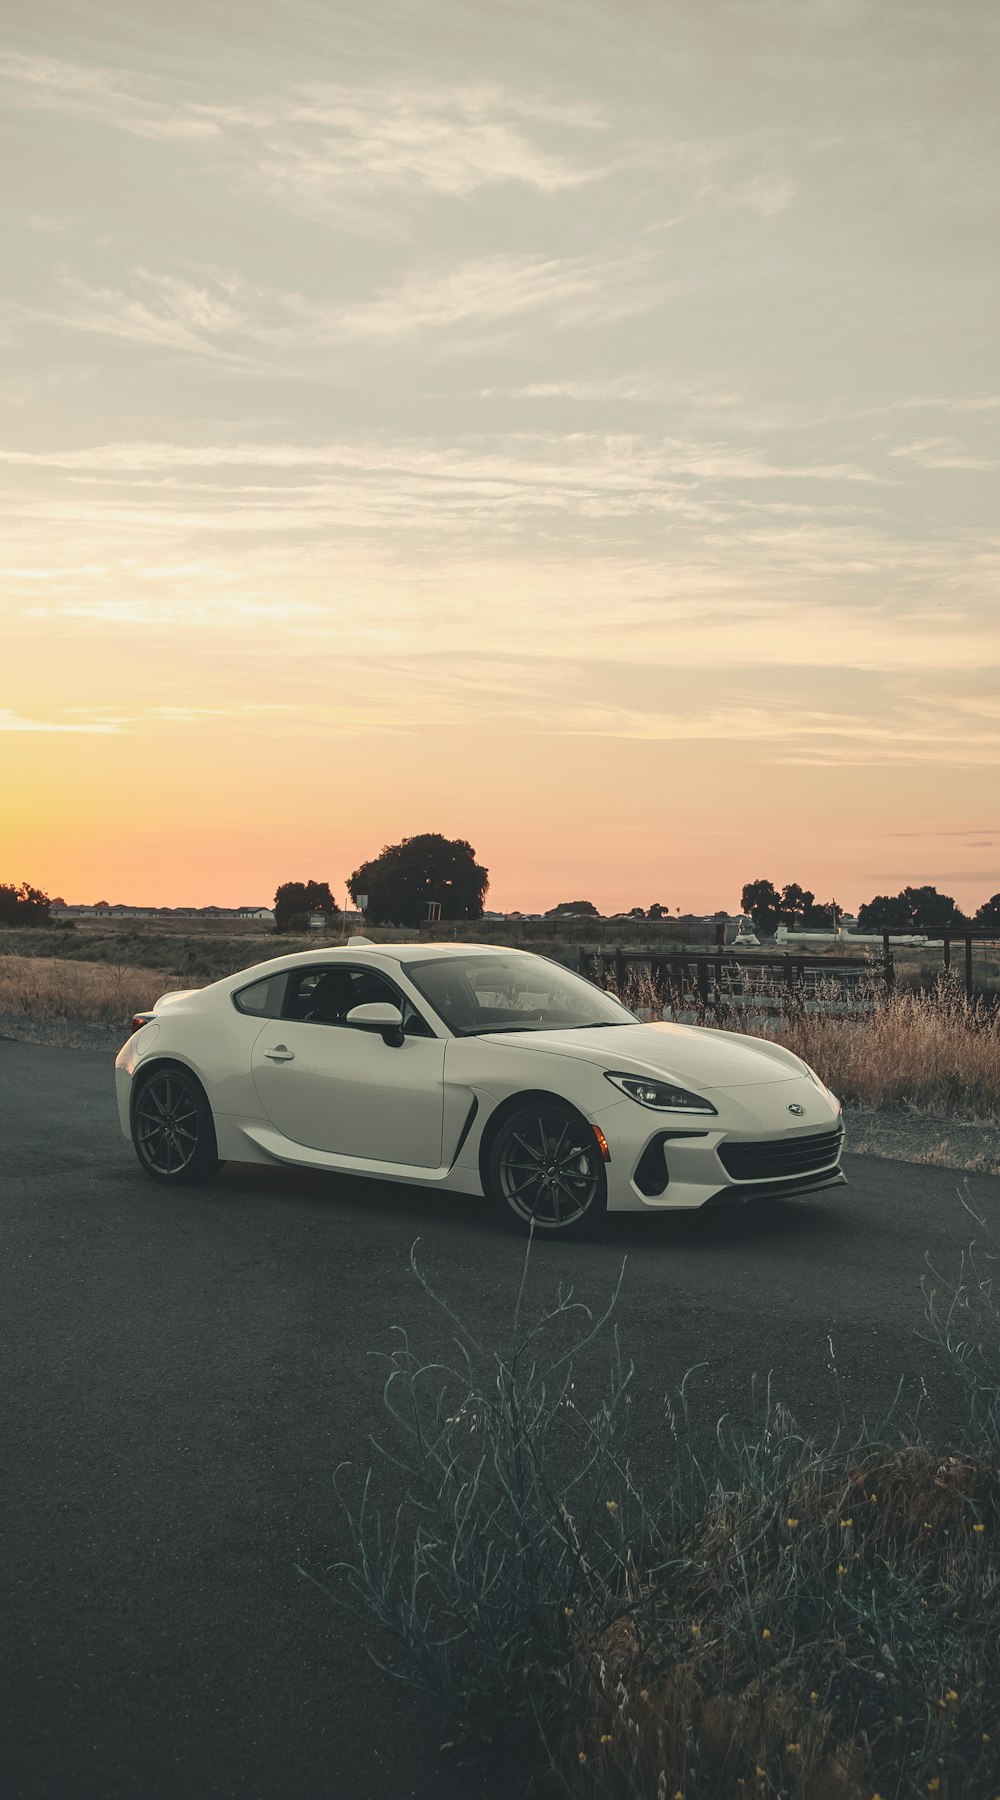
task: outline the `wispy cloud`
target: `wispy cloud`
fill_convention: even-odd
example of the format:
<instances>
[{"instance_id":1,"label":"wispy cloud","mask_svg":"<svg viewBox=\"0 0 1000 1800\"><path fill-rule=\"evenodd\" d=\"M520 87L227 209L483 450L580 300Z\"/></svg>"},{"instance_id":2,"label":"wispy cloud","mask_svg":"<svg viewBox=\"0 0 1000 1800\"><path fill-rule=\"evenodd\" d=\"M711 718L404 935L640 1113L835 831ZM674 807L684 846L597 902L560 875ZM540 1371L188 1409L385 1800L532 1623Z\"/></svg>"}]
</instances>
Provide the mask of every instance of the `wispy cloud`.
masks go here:
<instances>
[{"instance_id":1,"label":"wispy cloud","mask_svg":"<svg viewBox=\"0 0 1000 1800\"><path fill-rule=\"evenodd\" d=\"M134 75L81 65L61 59L8 53L0 55L0 77L8 104L55 112L63 116L74 116L140 137L181 140L201 140L218 136L220 127L180 99L169 97L162 84Z\"/></svg>"},{"instance_id":2,"label":"wispy cloud","mask_svg":"<svg viewBox=\"0 0 1000 1800\"><path fill-rule=\"evenodd\" d=\"M0 708L0 732L87 733L109 734L122 729L121 721L101 717L96 719L83 716L76 719L64 718L45 718L24 716L5 708Z\"/></svg>"},{"instance_id":3,"label":"wispy cloud","mask_svg":"<svg viewBox=\"0 0 1000 1800\"><path fill-rule=\"evenodd\" d=\"M238 108L211 108L210 115L219 124L253 135L258 176L275 194L317 213L341 214L350 189L383 187L464 198L484 186L513 183L553 195L605 177L609 169L601 156L570 154L566 141L605 132L608 123L594 110L557 104L480 82L466 85L396 80L369 85L297 84L276 97L249 102ZM560 150L545 146L544 132L559 128Z\"/></svg>"},{"instance_id":4,"label":"wispy cloud","mask_svg":"<svg viewBox=\"0 0 1000 1800\"><path fill-rule=\"evenodd\" d=\"M316 380L315 351L366 340L403 342L423 333L499 332L508 335L543 321L556 330L612 323L650 310L672 291L645 256L596 256L570 257L509 254L408 270L354 305L324 305L295 292L263 287L222 271L156 271L139 264L130 274L128 286L98 287L66 273L60 279L64 306L19 307L20 316L78 331L215 361L236 371L258 370L276 373L274 357L280 354L282 373Z\"/></svg>"},{"instance_id":5,"label":"wispy cloud","mask_svg":"<svg viewBox=\"0 0 1000 1800\"><path fill-rule=\"evenodd\" d=\"M930 437L913 441L890 451L892 456L909 460L924 468L937 469L991 470L1000 467L1000 462L995 458L977 456L956 440L948 437Z\"/></svg>"}]
</instances>

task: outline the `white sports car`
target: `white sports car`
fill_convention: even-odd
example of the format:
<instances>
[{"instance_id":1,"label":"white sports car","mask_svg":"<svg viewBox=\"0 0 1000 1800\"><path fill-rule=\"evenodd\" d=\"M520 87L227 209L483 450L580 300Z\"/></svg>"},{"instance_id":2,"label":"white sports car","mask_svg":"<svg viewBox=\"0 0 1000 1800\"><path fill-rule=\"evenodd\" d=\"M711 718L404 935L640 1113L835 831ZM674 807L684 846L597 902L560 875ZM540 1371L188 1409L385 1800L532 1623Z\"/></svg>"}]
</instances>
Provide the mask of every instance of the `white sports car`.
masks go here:
<instances>
[{"instance_id":1,"label":"white sports car","mask_svg":"<svg viewBox=\"0 0 1000 1800\"><path fill-rule=\"evenodd\" d=\"M699 1027L640 1021L613 997L553 961L524 951L453 944L377 944L355 937L345 946L278 957L201 989L167 994L140 1016L115 1062L120 1121L147 1175L169 1185L205 1181L227 1160L304 1166L495 1197L538 1233L570 1235L593 1225L608 1210L666 1210L809 1192L843 1184L841 1104L804 1062L778 1043Z\"/></svg>"}]
</instances>

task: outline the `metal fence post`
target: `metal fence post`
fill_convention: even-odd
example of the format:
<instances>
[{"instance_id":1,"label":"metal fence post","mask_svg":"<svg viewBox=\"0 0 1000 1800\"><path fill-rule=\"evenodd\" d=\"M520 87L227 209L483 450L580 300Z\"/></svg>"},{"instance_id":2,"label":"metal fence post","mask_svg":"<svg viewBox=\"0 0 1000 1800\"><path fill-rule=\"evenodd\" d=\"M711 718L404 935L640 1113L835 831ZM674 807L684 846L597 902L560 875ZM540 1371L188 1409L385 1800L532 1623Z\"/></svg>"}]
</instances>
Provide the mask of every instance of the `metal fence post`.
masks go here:
<instances>
[{"instance_id":1,"label":"metal fence post","mask_svg":"<svg viewBox=\"0 0 1000 1800\"><path fill-rule=\"evenodd\" d=\"M709 1003L709 994L708 977L709 973L707 956L700 956L697 962L697 976L699 997L702 1008L707 1011Z\"/></svg>"},{"instance_id":2,"label":"metal fence post","mask_svg":"<svg viewBox=\"0 0 1000 1800\"><path fill-rule=\"evenodd\" d=\"M966 997L970 1002L973 998L973 940L971 934L965 934L965 983Z\"/></svg>"}]
</instances>

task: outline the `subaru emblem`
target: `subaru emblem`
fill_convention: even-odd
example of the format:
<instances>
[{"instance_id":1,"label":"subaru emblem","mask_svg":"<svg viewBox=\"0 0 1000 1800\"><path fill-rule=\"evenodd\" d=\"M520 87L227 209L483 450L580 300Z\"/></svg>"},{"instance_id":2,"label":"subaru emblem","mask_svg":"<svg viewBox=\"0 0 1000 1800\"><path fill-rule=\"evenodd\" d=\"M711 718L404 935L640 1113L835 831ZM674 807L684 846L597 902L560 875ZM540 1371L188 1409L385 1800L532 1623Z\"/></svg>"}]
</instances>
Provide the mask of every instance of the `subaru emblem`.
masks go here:
<instances>
[{"instance_id":1,"label":"subaru emblem","mask_svg":"<svg viewBox=\"0 0 1000 1800\"><path fill-rule=\"evenodd\" d=\"M790 1103L788 1106L788 1111L795 1116L800 1116L804 1115L805 1109L803 1106L797 1103Z\"/></svg>"}]
</instances>

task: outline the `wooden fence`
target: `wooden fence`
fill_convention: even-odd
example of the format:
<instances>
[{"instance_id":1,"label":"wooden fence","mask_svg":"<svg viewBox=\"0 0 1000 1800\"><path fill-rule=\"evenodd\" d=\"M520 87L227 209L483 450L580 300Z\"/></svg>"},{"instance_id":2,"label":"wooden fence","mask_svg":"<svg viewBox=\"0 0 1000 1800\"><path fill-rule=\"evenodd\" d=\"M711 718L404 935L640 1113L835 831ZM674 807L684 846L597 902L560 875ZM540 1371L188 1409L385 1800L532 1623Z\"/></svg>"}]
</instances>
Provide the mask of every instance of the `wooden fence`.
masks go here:
<instances>
[{"instance_id":1,"label":"wooden fence","mask_svg":"<svg viewBox=\"0 0 1000 1800\"><path fill-rule=\"evenodd\" d=\"M891 993L897 980L893 952L887 932L880 953L873 945L866 958L757 950L737 950L720 946L713 951L616 950L578 950L578 972L603 987L613 985L622 994L641 970L658 1002L677 1011L724 1013L746 1011L780 1013L803 1006L850 1016L870 1012L877 999ZM944 933L942 970L953 969L952 946L956 940L964 945L964 988L967 998L996 1003L996 996L977 991L974 982L973 945L995 941L991 932Z\"/></svg>"}]
</instances>

